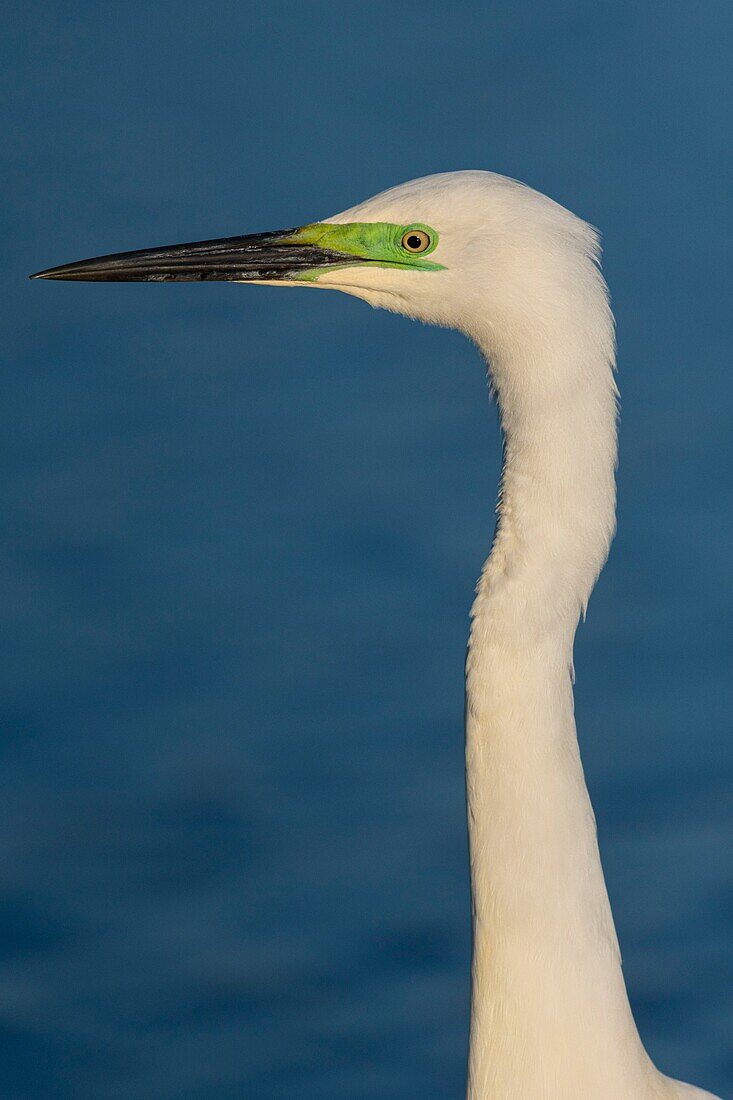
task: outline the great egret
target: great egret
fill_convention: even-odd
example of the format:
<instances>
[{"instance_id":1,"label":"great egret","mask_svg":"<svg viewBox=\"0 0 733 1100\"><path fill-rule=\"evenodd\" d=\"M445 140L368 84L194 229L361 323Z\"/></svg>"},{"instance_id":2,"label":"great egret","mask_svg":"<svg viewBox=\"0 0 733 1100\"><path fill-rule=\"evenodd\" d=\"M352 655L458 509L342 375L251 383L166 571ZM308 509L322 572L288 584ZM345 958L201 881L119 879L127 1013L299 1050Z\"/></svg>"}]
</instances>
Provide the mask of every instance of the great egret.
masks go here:
<instances>
[{"instance_id":1,"label":"great egret","mask_svg":"<svg viewBox=\"0 0 733 1100\"><path fill-rule=\"evenodd\" d=\"M467 1096L471 1100L644 1100L711 1096L659 1074L642 1046L629 1005L596 839L595 821L583 776L573 715L572 650L576 627L609 550L614 530L617 394L614 378L614 328L594 229L543 195L515 181L482 170L435 175L396 187L325 221L290 230L111 255L40 272L36 279L125 281L222 280L336 288L392 311L463 331L484 354L499 406L505 449L496 535L476 590L466 668L466 764L473 921L472 994Z\"/></svg>"}]
</instances>

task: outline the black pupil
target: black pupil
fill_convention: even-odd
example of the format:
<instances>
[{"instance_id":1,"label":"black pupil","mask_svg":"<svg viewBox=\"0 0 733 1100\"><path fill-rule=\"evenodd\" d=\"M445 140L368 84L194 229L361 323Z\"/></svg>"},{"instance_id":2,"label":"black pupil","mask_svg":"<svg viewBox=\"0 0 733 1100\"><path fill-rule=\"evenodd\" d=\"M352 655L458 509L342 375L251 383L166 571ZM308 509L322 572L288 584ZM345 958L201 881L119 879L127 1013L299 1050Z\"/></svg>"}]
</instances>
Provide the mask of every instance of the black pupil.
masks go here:
<instances>
[{"instance_id":1,"label":"black pupil","mask_svg":"<svg viewBox=\"0 0 733 1100\"><path fill-rule=\"evenodd\" d=\"M409 248L416 250L420 249L423 245L423 241L422 238L414 234L407 237L407 243Z\"/></svg>"}]
</instances>

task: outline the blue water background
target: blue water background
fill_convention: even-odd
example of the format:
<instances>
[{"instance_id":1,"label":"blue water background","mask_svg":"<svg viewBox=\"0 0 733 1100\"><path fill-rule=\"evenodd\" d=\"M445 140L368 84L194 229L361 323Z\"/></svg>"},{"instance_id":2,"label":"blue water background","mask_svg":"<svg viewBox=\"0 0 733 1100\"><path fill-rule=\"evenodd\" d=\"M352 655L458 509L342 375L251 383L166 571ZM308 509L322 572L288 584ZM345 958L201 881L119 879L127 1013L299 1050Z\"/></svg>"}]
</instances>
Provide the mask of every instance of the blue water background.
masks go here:
<instances>
[{"instance_id":1,"label":"blue water background","mask_svg":"<svg viewBox=\"0 0 733 1100\"><path fill-rule=\"evenodd\" d=\"M18 2L2 7L2 110L2 763L0 771L0 1095L5 1100L443 1100L462 1096L467 1028L469 929L462 763L462 665L472 589L491 535L501 445L477 354L458 334L423 328L340 295L221 285L131 286L27 283L29 271L103 252L294 225L331 214L393 183L435 171L482 166L523 179L602 227L619 331L622 418L619 535L577 643L577 718L632 1000L643 1038L664 1070L733 1096L732 694L733 366L731 362L730 75L733 11L729 0L418 2Z\"/></svg>"}]
</instances>

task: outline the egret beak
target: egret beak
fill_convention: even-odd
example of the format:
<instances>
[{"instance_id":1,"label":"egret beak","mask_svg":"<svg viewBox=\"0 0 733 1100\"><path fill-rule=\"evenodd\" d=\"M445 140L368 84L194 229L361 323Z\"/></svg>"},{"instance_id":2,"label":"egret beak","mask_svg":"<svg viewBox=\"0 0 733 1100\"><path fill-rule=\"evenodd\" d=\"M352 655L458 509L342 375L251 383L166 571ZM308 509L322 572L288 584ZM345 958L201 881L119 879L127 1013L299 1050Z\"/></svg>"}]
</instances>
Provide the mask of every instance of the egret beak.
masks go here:
<instances>
[{"instance_id":1,"label":"egret beak","mask_svg":"<svg viewBox=\"0 0 733 1100\"><path fill-rule=\"evenodd\" d=\"M312 226L302 229L291 229L113 254L80 261L38 272L29 278L74 281L144 282L195 281L286 281L298 280L325 267L351 265L368 258L320 245L313 239Z\"/></svg>"}]
</instances>

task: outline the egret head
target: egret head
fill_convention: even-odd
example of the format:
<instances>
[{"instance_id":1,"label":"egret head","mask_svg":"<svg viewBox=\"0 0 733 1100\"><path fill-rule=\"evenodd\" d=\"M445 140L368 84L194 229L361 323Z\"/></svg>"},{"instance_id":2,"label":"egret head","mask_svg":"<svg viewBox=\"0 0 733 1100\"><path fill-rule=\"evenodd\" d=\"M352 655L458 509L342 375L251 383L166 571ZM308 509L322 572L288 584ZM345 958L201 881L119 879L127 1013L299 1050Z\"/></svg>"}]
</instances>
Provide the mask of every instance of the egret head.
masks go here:
<instances>
[{"instance_id":1,"label":"egret head","mask_svg":"<svg viewBox=\"0 0 733 1100\"><path fill-rule=\"evenodd\" d=\"M298 228L108 255L39 272L34 278L82 281L192 281L215 280L338 289L380 307L428 322L461 329L475 339L480 328L485 345L487 326L497 332L521 320L555 316L559 307L558 292L574 280L598 292L597 237L588 225L546 197L517 182L487 171L469 171L439 174L399 185L339 214Z\"/></svg>"}]
</instances>

